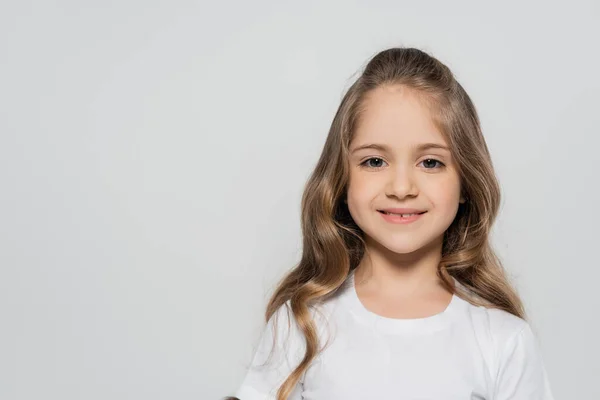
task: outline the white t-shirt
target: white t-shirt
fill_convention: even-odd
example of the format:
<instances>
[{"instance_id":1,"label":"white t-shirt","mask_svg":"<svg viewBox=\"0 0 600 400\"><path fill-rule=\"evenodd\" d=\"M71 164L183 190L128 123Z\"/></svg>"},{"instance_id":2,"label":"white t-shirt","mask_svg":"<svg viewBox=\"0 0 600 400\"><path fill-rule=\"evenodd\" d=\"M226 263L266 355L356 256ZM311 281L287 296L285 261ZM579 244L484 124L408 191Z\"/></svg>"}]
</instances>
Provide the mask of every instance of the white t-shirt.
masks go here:
<instances>
[{"instance_id":1,"label":"white t-shirt","mask_svg":"<svg viewBox=\"0 0 600 400\"><path fill-rule=\"evenodd\" d=\"M321 347L327 342L326 348L313 361L288 400L373 400L377 399L428 400L553 400L545 368L537 341L528 323L522 319L502 310L475 306L455 295L444 312L430 317L415 319L398 319L383 317L366 309L356 294L353 271L343 287L332 297L311 311L317 325ZM279 386L299 363L304 355L305 347L304 339L294 319L288 302L277 310L277 345L268 364L261 366L266 360L273 343L273 317L267 323L246 375L235 396L242 400L274 400Z\"/></svg>"}]
</instances>

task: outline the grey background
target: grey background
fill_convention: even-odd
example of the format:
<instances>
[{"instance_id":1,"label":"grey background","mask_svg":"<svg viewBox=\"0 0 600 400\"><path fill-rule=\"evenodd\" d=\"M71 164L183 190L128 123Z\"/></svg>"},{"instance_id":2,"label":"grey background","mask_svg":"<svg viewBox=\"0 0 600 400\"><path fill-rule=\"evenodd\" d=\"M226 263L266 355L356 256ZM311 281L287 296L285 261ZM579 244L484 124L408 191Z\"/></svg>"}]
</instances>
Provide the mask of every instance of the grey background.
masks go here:
<instances>
[{"instance_id":1,"label":"grey background","mask_svg":"<svg viewBox=\"0 0 600 400\"><path fill-rule=\"evenodd\" d=\"M600 357L598 313L598 167L600 6L594 1L425 2L381 1L294 2L102 1L2 1L0 5L0 399L216 399L234 392L241 382L263 323L264 306L276 280L298 261L301 253L299 210L302 187L316 161L340 98L363 64L380 49L397 45L417 46L431 52L450 67L475 101L503 190L502 210L494 231L493 242L521 292L541 344L556 399L600 398L596 362Z\"/></svg>"}]
</instances>

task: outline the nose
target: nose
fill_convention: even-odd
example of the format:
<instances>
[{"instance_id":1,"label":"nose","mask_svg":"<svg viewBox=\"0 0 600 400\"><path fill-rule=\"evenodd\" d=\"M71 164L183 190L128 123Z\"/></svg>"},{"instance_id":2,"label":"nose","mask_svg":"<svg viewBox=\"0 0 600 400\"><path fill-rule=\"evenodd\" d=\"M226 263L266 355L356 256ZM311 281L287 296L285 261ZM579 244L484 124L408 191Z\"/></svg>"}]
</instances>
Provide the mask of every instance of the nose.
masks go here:
<instances>
[{"instance_id":1,"label":"nose","mask_svg":"<svg viewBox=\"0 0 600 400\"><path fill-rule=\"evenodd\" d=\"M402 199L408 196L415 197L418 193L418 189L413 172L414 172L410 166L397 165L399 166L397 168L390 170L390 174L386 188L386 195L389 197L395 197L399 199Z\"/></svg>"}]
</instances>

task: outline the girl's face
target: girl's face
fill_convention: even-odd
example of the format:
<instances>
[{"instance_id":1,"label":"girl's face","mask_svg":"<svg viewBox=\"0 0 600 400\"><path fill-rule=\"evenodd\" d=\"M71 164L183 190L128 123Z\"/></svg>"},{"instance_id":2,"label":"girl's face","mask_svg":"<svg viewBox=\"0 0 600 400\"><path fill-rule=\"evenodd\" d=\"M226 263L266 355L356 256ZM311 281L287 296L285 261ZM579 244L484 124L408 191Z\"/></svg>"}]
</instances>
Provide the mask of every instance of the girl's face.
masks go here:
<instances>
[{"instance_id":1,"label":"girl's face","mask_svg":"<svg viewBox=\"0 0 600 400\"><path fill-rule=\"evenodd\" d=\"M457 214L459 203L465 200L461 198L460 178L455 168L447 142L434 125L427 107L421 104L415 94L404 86L378 87L370 93L365 101L365 109L360 117L350 147L350 173L347 197L349 211L357 225L365 232L367 244L373 240L395 253L402 254L410 253L433 243L441 245L444 233L451 224ZM388 221L380 211L388 208L412 208L426 212L410 223L397 223ZM428 144L435 144L446 148L424 146Z\"/></svg>"}]
</instances>

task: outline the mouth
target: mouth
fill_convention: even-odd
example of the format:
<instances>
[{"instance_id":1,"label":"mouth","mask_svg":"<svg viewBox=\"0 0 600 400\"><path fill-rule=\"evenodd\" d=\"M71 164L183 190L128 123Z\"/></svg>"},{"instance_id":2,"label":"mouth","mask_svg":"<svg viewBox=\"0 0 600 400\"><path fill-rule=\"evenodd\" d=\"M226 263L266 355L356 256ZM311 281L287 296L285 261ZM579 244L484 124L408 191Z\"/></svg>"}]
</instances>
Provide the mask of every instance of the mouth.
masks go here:
<instances>
[{"instance_id":1,"label":"mouth","mask_svg":"<svg viewBox=\"0 0 600 400\"><path fill-rule=\"evenodd\" d=\"M378 213L379 212L386 215L391 215L395 216L408 217L417 215L421 215L427 212L425 211L421 212L407 213L401 213L403 214L397 213L393 213L381 210L378 210Z\"/></svg>"},{"instance_id":2,"label":"mouth","mask_svg":"<svg viewBox=\"0 0 600 400\"><path fill-rule=\"evenodd\" d=\"M378 210L384 220L389 223L396 224L410 224L420 219L422 215L426 213L426 211L421 212L405 213L394 213L382 210Z\"/></svg>"}]
</instances>

